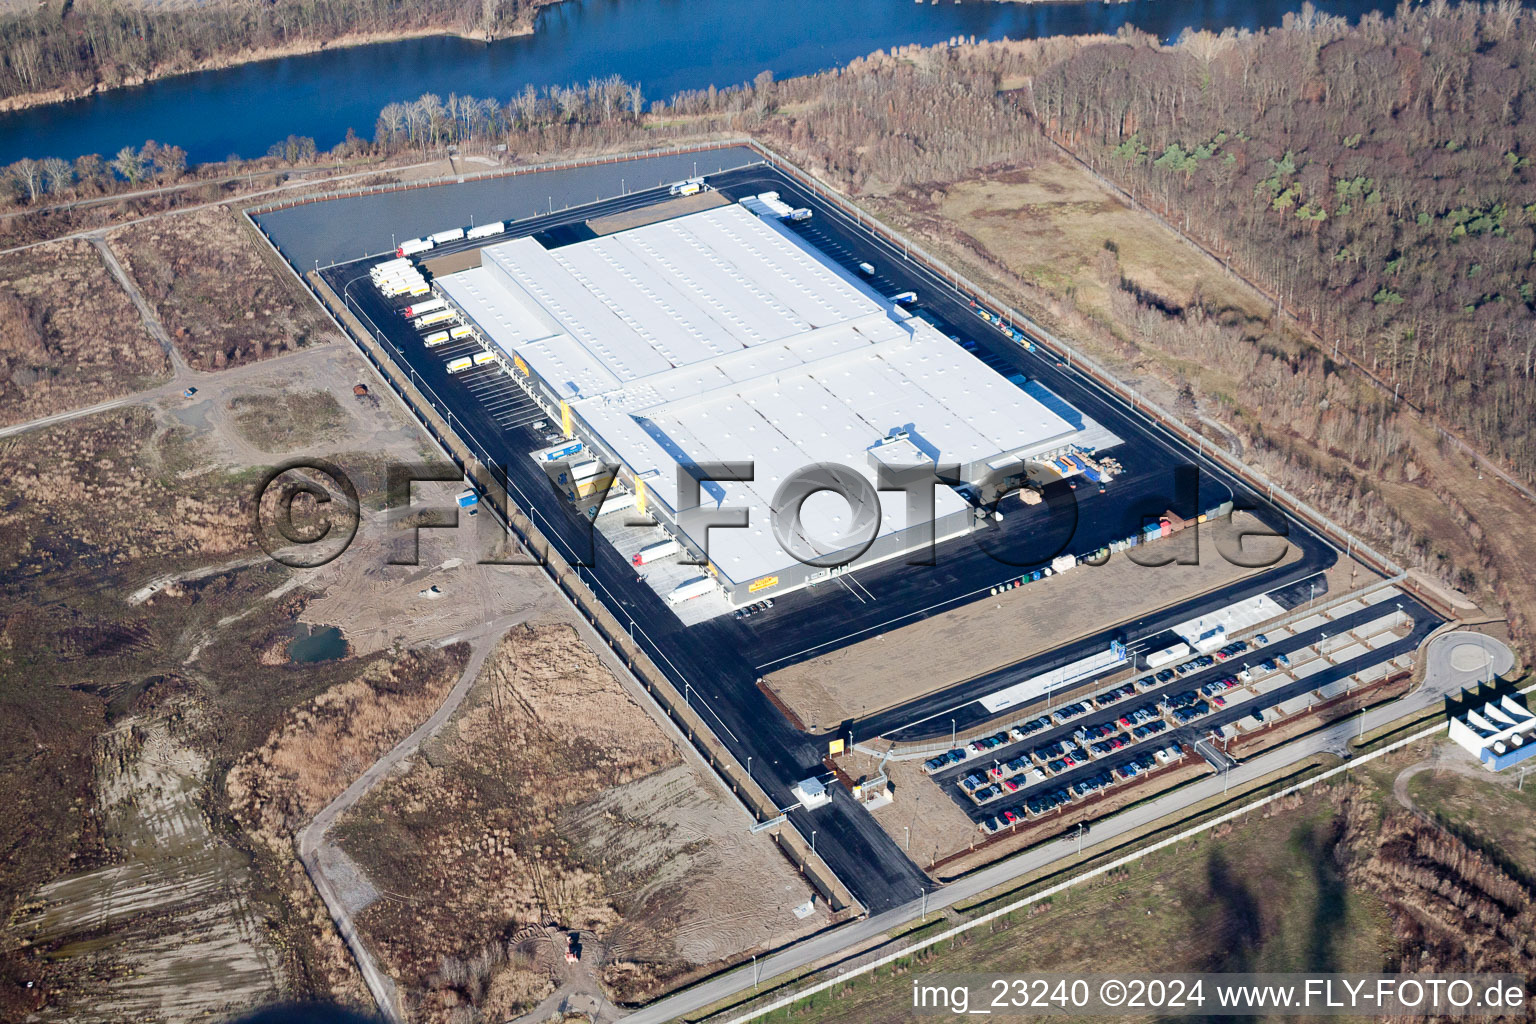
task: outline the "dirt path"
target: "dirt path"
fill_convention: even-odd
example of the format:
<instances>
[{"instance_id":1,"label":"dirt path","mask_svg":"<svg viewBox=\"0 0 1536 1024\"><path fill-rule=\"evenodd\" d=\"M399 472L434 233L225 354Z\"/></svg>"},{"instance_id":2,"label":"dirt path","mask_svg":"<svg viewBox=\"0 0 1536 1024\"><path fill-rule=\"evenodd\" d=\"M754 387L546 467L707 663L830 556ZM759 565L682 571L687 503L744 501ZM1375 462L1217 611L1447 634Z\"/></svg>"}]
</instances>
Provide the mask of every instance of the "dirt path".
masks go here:
<instances>
[{"instance_id":1,"label":"dirt path","mask_svg":"<svg viewBox=\"0 0 1536 1024\"><path fill-rule=\"evenodd\" d=\"M297 842L300 859L358 965L362 975L384 1018L394 1024L404 1021L395 982L381 970L360 937L347 902L341 897L339 880L327 871L337 860L326 843L326 835L340 815L349 810L400 763L412 755L452 717L472 687L484 663L506 630L527 618L526 614L501 617L483 625L471 635L462 638L470 641L473 651L460 677L436 712L369 768L298 833Z\"/></svg>"},{"instance_id":2,"label":"dirt path","mask_svg":"<svg viewBox=\"0 0 1536 1024\"><path fill-rule=\"evenodd\" d=\"M1454 773L1483 782L1509 787L1515 783L1516 777L1492 772L1466 761L1466 752L1450 742L1442 744L1427 758L1404 768L1395 778L1393 784L1393 796L1400 805L1411 812L1423 813L1409 793L1408 784L1414 776L1427 771Z\"/></svg>"},{"instance_id":3,"label":"dirt path","mask_svg":"<svg viewBox=\"0 0 1536 1024\"><path fill-rule=\"evenodd\" d=\"M574 964L565 961L559 939L560 933L546 929L546 936L556 953L556 972L561 976L556 990L526 1013L512 1020L508 1024L543 1024L553 1019L563 1019L569 1015L582 1015L597 1024L608 1024L623 1018L625 1011L606 1000L592 966L604 962L603 951L589 934L582 933L582 959Z\"/></svg>"},{"instance_id":4,"label":"dirt path","mask_svg":"<svg viewBox=\"0 0 1536 1024\"><path fill-rule=\"evenodd\" d=\"M230 388L269 373L275 369L304 366L306 361L329 356L340 350L351 356L356 351L350 347L343 349L337 342L328 342L285 353L235 367L209 372L185 367L183 378L142 391L132 393L102 402L0 427L0 438L50 426L132 404L150 404L169 399L178 400L189 382L194 382L199 389L198 397L189 402L201 402L214 398L226 397Z\"/></svg>"},{"instance_id":5,"label":"dirt path","mask_svg":"<svg viewBox=\"0 0 1536 1024\"><path fill-rule=\"evenodd\" d=\"M323 185L329 185L380 174L400 174L441 163L438 159L392 168L375 168L334 177L319 179L300 178L277 186L226 197L208 202L165 210L113 224L106 228L89 228L0 250L0 256L6 255L63 239L80 238L89 239L97 233L119 229L130 225L207 208L239 204L265 196ZM129 197L114 197L120 199Z\"/></svg>"},{"instance_id":6,"label":"dirt path","mask_svg":"<svg viewBox=\"0 0 1536 1024\"><path fill-rule=\"evenodd\" d=\"M162 347L173 367L172 383L178 382L186 375L188 368L158 316L145 298L135 282L117 258L106 238L105 229L85 236L98 251L107 267L136 307L146 328Z\"/></svg>"}]
</instances>

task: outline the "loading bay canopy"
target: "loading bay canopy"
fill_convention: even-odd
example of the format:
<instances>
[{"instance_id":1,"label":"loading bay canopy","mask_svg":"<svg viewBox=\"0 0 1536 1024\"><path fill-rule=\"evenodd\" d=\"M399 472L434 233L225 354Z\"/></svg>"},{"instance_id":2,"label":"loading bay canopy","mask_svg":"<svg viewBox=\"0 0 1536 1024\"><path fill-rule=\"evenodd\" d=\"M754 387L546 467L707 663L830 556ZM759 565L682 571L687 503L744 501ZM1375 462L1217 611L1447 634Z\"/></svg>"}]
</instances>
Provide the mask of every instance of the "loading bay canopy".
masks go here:
<instances>
[{"instance_id":1,"label":"loading bay canopy","mask_svg":"<svg viewBox=\"0 0 1536 1024\"><path fill-rule=\"evenodd\" d=\"M1061 688L1102 674L1124 664L1127 656L1125 648L1115 645L1108 649L1067 664L983 697L979 701L989 712L995 714L1016 706L1026 704Z\"/></svg>"}]
</instances>

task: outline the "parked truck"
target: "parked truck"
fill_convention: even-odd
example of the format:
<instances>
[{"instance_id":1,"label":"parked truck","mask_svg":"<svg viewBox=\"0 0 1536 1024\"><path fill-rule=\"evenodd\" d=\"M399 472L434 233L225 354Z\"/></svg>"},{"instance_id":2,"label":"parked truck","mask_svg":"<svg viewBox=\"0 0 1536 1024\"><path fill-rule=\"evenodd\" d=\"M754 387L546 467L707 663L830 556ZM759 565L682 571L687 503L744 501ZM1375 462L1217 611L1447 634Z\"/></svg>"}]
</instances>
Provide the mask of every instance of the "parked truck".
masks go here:
<instances>
[{"instance_id":1,"label":"parked truck","mask_svg":"<svg viewBox=\"0 0 1536 1024\"><path fill-rule=\"evenodd\" d=\"M480 351L472 357L474 366L483 366L494 362L496 357L491 351Z\"/></svg>"},{"instance_id":2,"label":"parked truck","mask_svg":"<svg viewBox=\"0 0 1536 1024\"><path fill-rule=\"evenodd\" d=\"M452 322L455 318L455 314L451 311L446 309L429 313L412 321L413 327L420 330Z\"/></svg>"},{"instance_id":3,"label":"parked truck","mask_svg":"<svg viewBox=\"0 0 1536 1024\"><path fill-rule=\"evenodd\" d=\"M464 228L455 228L438 232L429 236L429 240L435 245L464 239L465 233Z\"/></svg>"},{"instance_id":4,"label":"parked truck","mask_svg":"<svg viewBox=\"0 0 1536 1024\"><path fill-rule=\"evenodd\" d=\"M667 598L669 604L676 605L703 596L712 592L716 589L716 581L710 576L701 576L690 580L678 586L668 593Z\"/></svg>"},{"instance_id":5,"label":"parked truck","mask_svg":"<svg viewBox=\"0 0 1536 1024\"><path fill-rule=\"evenodd\" d=\"M676 539L669 539L645 547L632 556L632 565L641 566L680 552L683 548Z\"/></svg>"},{"instance_id":6,"label":"parked truck","mask_svg":"<svg viewBox=\"0 0 1536 1024\"><path fill-rule=\"evenodd\" d=\"M503 233L506 229L504 221L495 222L471 228L464 236L469 239L477 239L489 237Z\"/></svg>"},{"instance_id":7,"label":"parked truck","mask_svg":"<svg viewBox=\"0 0 1536 1024\"><path fill-rule=\"evenodd\" d=\"M423 340L424 347L431 348L436 347L446 343L450 340L450 333L447 331L438 331L427 335Z\"/></svg>"},{"instance_id":8,"label":"parked truck","mask_svg":"<svg viewBox=\"0 0 1536 1024\"><path fill-rule=\"evenodd\" d=\"M446 364L447 373L454 374L462 372L469 369L473 366L473 361L470 357L466 356L453 359Z\"/></svg>"},{"instance_id":9,"label":"parked truck","mask_svg":"<svg viewBox=\"0 0 1536 1024\"><path fill-rule=\"evenodd\" d=\"M436 244L429 238L418 238L404 241L397 246L396 252L398 257L406 257L430 250Z\"/></svg>"},{"instance_id":10,"label":"parked truck","mask_svg":"<svg viewBox=\"0 0 1536 1024\"><path fill-rule=\"evenodd\" d=\"M611 493L597 510L596 515L603 516L635 507L637 503L637 496L631 492Z\"/></svg>"},{"instance_id":11,"label":"parked truck","mask_svg":"<svg viewBox=\"0 0 1536 1024\"><path fill-rule=\"evenodd\" d=\"M414 303L404 308L401 312L403 317L410 318L424 315L428 313L448 308L446 301L440 298L434 298L425 301Z\"/></svg>"},{"instance_id":12,"label":"parked truck","mask_svg":"<svg viewBox=\"0 0 1536 1024\"><path fill-rule=\"evenodd\" d=\"M474 336L473 328L467 325L459 324L450 329L449 334L453 340L463 340Z\"/></svg>"}]
</instances>

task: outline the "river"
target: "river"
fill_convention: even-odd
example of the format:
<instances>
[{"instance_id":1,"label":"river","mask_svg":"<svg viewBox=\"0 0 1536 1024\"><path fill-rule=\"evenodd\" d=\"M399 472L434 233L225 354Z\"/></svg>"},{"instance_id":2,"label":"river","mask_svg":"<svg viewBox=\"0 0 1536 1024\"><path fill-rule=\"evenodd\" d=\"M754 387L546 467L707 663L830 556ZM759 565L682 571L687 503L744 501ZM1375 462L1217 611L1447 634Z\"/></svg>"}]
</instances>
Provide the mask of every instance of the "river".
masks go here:
<instances>
[{"instance_id":1,"label":"river","mask_svg":"<svg viewBox=\"0 0 1536 1024\"><path fill-rule=\"evenodd\" d=\"M82 99L0 114L0 165L25 157L107 154L149 139L185 147L192 163L259 155L288 134L311 136L323 150L342 140L348 128L371 137L380 107L428 92L508 98L529 83L537 87L577 82L614 73L641 85L648 99L666 98L681 90L741 84L766 69L781 79L834 67L871 52L914 43L933 44L958 36L992 39L1112 32L1127 22L1171 40L1185 28L1258 28L1275 25L1302 0L1132 0L1126 3L915 3L910 0L569 0L539 13L535 33L485 44L447 35L343 48L167 78ZM1394 9L1396 0L1319 0L1319 10L1356 19L1365 11Z\"/></svg>"}]
</instances>

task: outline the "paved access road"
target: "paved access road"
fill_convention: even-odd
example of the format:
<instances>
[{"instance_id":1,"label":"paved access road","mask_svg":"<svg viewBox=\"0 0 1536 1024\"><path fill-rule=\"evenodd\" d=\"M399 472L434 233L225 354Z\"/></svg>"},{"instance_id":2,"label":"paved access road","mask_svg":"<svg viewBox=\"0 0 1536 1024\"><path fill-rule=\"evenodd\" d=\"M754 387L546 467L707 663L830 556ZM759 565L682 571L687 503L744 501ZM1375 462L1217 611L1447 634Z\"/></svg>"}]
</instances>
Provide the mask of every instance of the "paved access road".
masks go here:
<instances>
[{"instance_id":1,"label":"paved access road","mask_svg":"<svg viewBox=\"0 0 1536 1024\"><path fill-rule=\"evenodd\" d=\"M978 344L976 353L1001 371L1034 377L1126 441L1114 453L1127 470L1106 493L1076 491L1071 514L1047 521L1014 513L969 539L941 547L937 566L908 566L899 561L845 575L836 583L783 596L772 611L742 621L728 616L685 628L651 589L638 581L626 555L595 541L591 522L575 511L526 454L546 443L547 428L534 428L535 414L485 401L476 396L499 371L484 369L453 376L446 372L442 349L425 350L415 330L368 283L367 271L381 256L325 269L324 277L436 404L440 413L506 484L510 495L596 591L715 730L722 741L782 808L794 802L789 789L798 780L822 773L827 736L806 734L789 723L755 685L765 665L790 663L971 600L1062 551L1091 551L1169 509L1188 515L1232 497L1303 549L1304 559L1263 579L1269 587L1287 585L1332 563L1338 554L1311 531L1242 491L1235 479L1083 377L1011 342L972 314L964 300L847 221L841 214L767 166L710 176L728 199L775 188L792 204L815 209L812 240L842 263L866 258L877 265L876 288L918 291L920 304ZM789 818L809 840L814 831L817 852L874 913L911 901L931 886L924 874L840 786L830 804L814 811L793 810ZM546 232L665 198L665 190L651 190L513 225L516 235Z\"/></svg>"},{"instance_id":2,"label":"paved access road","mask_svg":"<svg viewBox=\"0 0 1536 1024\"><path fill-rule=\"evenodd\" d=\"M1064 869L1074 861L1093 855L1093 849L1221 794L1232 785L1240 786L1284 769L1301 759L1322 753L1348 753L1348 744L1361 728L1359 719L1339 722L1238 765L1227 774L1207 777L1165 796L1128 809L1104 821L1095 823L1081 854L1076 840L1066 838L1044 843L944 886L926 899L929 913L966 901L1044 868ZM867 943L920 917L925 907L918 900L814 937L772 956L759 959L759 982L766 987L776 978ZM754 974L750 965L646 1006L624 1018L627 1024L658 1024L751 990ZM1367 732L1440 704L1460 690L1464 678L1458 673L1439 673L1430 668L1422 685L1398 700L1365 713L1363 727ZM1500 664L1513 664L1508 648L1490 637L1479 637ZM1453 633L1445 636L1465 637L1479 634Z\"/></svg>"}]
</instances>

